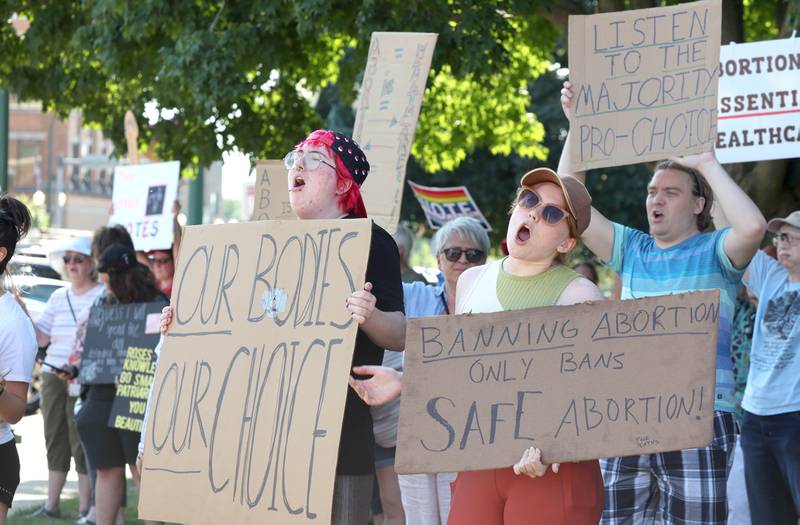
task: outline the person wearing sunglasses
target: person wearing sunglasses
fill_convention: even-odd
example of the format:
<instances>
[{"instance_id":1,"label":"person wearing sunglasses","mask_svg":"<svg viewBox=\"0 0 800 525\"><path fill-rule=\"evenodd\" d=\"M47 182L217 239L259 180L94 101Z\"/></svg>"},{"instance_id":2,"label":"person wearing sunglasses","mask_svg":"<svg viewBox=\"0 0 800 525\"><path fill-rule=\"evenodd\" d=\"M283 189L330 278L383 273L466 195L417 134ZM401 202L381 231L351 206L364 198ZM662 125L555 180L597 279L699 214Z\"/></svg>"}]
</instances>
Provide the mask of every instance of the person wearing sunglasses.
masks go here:
<instances>
[{"instance_id":1,"label":"person wearing sunglasses","mask_svg":"<svg viewBox=\"0 0 800 525\"><path fill-rule=\"evenodd\" d=\"M47 501L33 514L44 517L60 517L60 498L73 458L78 476L79 500L79 513L82 517L88 512L91 504L91 488L83 449L75 422L75 405L81 388L74 380L66 380L59 377L53 368L70 369L69 361L77 330L77 316L101 294L103 287L97 280L97 274L91 252L91 238L80 236L71 239L50 254L51 263L70 284L57 290L50 296L40 317L34 320L38 347L47 349L42 366L41 404L48 469Z\"/></svg>"},{"instance_id":2,"label":"person wearing sunglasses","mask_svg":"<svg viewBox=\"0 0 800 525\"><path fill-rule=\"evenodd\" d=\"M752 258L743 280L758 301L755 317L750 359L750 367L742 401L741 445L744 459L744 473L752 523L797 524L800 513L800 211L795 211L786 217L772 219L768 224L768 230L774 234L773 241L777 249L777 260L760 251Z\"/></svg>"},{"instance_id":3,"label":"person wearing sunglasses","mask_svg":"<svg viewBox=\"0 0 800 525\"><path fill-rule=\"evenodd\" d=\"M172 291L174 272L174 263L172 250L151 250L147 254L148 267L152 270L159 288L169 300Z\"/></svg>"},{"instance_id":4,"label":"person wearing sunglasses","mask_svg":"<svg viewBox=\"0 0 800 525\"><path fill-rule=\"evenodd\" d=\"M604 525L646 522L658 518L670 523L698 523L725 525L727 521L727 475L734 448L736 428L734 413L736 405L733 366L730 354L731 328L738 287L744 270L758 249L766 230L766 221L757 206L731 178L715 157L713 151L660 161L649 182L645 205L649 227L648 233L613 222L593 208L591 226L582 234L582 240L595 255L618 274L623 284L620 298L627 299L704 290L720 289L720 318L717 342L714 430L714 441L707 447L648 455L611 458L601 461L606 487L606 503L602 521ZM567 138L557 172L583 180L585 175L570 166L570 142ZM712 225L711 211L716 200L716 207L730 222L730 227L708 232ZM562 108L571 121L573 92L569 82L565 82L561 95ZM627 182L622 178L616 183L623 187Z\"/></svg>"},{"instance_id":5,"label":"person wearing sunglasses","mask_svg":"<svg viewBox=\"0 0 800 525\"><path fill-rule=\"evenodd\" d=\"M506 238L509 255L503 259L465 270L458 281L456 296L456 313L483 313L558 305L567 305L605 299L596 285L563 264L565 256L578 245L580 235L589 226L591 199L583 184L573 177L560 178L551 169L539 168L525 174L512 207ZM453 485L448 525L520 525L532 523L568 523L572 525L596 524L603 510L603 484L598 461L547 465L547 451L532 448L523 451L520 461L512 467L459 473ZM367 380L351 379L351 387L370 404L380 404L400 393L402 382L400 373L380 367L357 367L354 372L372 376Z\"/></svg>"},{"instance_id":6,"label":"person wearing sunglasses","mask_svg":"<svg viewBox=\"0 0 800 525\"><path fill-rule=\"evenodd\" d=\"M369 174L370 166L364 153L354 139L341 133L324 130L315 130L284 157L288 180L290 206L300 220L321 220L367 218L367 211L359 189ZM402 351L405 345L405 320L398 248L393 239L384 229L373 223L364 289L353 292L346 300L346 307L359 326L353 357L353 365L381 365L385 350ZM353 392L348 389L342 426L334 489L331 523L335 525L368 523L375 470L374 458L375 442L369 407ZM168 306L162 311L161 332L165 335L172 320L172 309ZM146 462L147 450L140 443L140 461Z\"/></svg>"}]
</instances>

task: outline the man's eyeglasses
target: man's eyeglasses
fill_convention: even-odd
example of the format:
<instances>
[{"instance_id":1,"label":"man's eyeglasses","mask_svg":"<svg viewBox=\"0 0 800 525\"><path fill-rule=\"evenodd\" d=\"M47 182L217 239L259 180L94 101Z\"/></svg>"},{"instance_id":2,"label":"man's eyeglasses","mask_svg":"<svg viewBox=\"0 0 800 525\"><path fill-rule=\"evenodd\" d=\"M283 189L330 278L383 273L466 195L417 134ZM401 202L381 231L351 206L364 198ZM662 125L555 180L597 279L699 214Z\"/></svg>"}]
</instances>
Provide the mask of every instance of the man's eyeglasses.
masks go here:
<instances>
[{"instance_id":1,"label":"man's eyeglasses","mask_svg":"<svg viewBox=\"0 0 800 525\"><path fill-rule=\"evenodd\" d=\"M71 263L82 264L87 258L86 256L80 255L76 255L72 256L64 255L62 259L64 264L67 265Z\"/></svg>"},{"instance_id":2,"label":"man's eyeglasses","mask_svg":"<svg viewBox=\"0 0 800 525\"><path fill-rule=\"evenodd\" d=\"M542 219L548 224L553 225L570 216L567 211L554 204L547 203L543 203L539 195L534 191L526 188L521 191L517 198L517 204L526 209L531 210L542 206L541 215Z\"/></svg>"},{"instance_id":3,"label":"man's eyeglasses","mask_svg":"<svg viewBox=\"0 0 800 525\"><path fill-rule=\"evenodd\" d=\"M460 259L462 254L465 254L468 262L473 263L483 262L485 255L484 251L477 249L469 248L471 249L464 249L456 247L451 247L442 249L442 252L447 260L451 262L456 262Z\"/></svg>"},{"instance_id":4,"label":"man's eyeglasses","mask_svg":"<svg viewBox=\"0 0 800 525\"><path fill-rule=\"evenodd\" d=\"M169 257L162 257L158 258L153 255L149 255L148 260L152 263L158 265L162 265L167 264L173 260Z\"/></svg>"},{"instance_id":5,"label":"man's eyeglasses","mask_svg":"<svg viewBox=\"0 0 800 525\"><path fill-rule=\"evenodd\" d=\"M317 152L311 152L305 153L298 150L294 150L288 153L287 153L283 160L285 166L287 170L291 170L299 165L299 162L302 158L302 163L303 169L313 171L319 168L320 164L323 164L335 170L336 170L335 166L326 161L324 156Z\"/></svg>"},{"instance_id":6,"label":"man's eyeglasses","mask_svg":"<svg viewBox=\"0 0 800 525\"><path fill-rule=\"evenodd\" d=\"M773 236L773 245L777 247L779 243L785 244L789 246L794 246L800 244L800 237L792 235L785 233L781 233Z\"/></svg>"}]
</instances>

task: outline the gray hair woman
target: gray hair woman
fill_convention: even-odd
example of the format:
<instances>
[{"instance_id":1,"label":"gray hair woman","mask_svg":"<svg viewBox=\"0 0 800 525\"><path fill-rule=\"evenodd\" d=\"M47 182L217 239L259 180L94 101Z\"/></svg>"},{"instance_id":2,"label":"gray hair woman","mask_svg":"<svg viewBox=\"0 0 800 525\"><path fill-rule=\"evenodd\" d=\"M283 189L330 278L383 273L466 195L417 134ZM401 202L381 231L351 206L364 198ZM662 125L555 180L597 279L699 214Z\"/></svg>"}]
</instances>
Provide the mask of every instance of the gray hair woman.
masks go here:
<instances>
[{"instance_id":1,"label":"gray hair woman","mask_svg":"<svg viewBox=\"0 0 800 525\"><path fill-rule=\"evenodd\" d=\"M405 309L407 318L450 314L454 312L456 285L460 276L465 270L485 263L490 243L488 234L477 219L466 217L460 217L449 222L436 232L432 241L432 250L436 255L438 266L441 272L438 285L431 286L418 282L403 284ZM398 476L407 523L419 523L427 525L443 525L447 522L450 506L450 483L455 480L456 473L441 473L437 474L403 475Z\"/></svg>"}]
</instances>

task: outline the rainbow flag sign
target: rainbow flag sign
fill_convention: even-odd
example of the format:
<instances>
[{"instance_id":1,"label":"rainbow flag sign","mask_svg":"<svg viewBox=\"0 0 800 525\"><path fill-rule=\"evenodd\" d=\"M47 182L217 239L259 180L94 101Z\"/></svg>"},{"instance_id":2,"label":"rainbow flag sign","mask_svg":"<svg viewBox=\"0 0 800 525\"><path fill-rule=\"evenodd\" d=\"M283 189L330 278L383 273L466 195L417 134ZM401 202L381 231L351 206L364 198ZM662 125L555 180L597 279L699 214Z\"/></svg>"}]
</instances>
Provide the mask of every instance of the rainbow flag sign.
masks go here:
<instances>
[{"instance_id":1,"label":"rainbow flag sign","mask_svg":"<svg viewBox=\"0 0 800 525\"><path fill-rule=\"evenodd\" d=\"M449 221L461 216L473 217L478 220L487 231L493 230L465 186L447 187L438 188L423 186L408 180L410 186L422 208L431 227L437 229Z\"/></svg>"}]
</instances>

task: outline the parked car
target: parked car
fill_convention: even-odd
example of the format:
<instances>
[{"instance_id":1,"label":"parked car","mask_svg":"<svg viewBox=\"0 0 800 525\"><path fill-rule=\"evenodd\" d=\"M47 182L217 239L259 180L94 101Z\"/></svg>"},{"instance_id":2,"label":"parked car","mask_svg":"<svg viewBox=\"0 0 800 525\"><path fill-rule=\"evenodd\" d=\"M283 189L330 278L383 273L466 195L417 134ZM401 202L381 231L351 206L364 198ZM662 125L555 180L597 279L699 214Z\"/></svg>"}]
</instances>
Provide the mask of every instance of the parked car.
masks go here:
<instances>
[{"instance_id":1,"label":"parked car","mask_svg":"<svg viewBox=\"0 0 800 525\"><path fill-rule=\"evenodd\" d=\"M36 276L31 274L17 275L12 275L12 282L19 290L23 301L32 319L36 320L41 315L50 296L54 291L69 284L65 281ZM33 377L29 387L27 404L25 415L36 413L40 407L40 397L41 375L38 359L33 372ZM44 350L40 349L40 356Z\"/></svg>"},{"instance_id":2,"label":"parked car","mask_svg":"<svg viewBox=\"0 0 800 525\"><path fill-rule=\"evenodd\" d=\"M9 264L11 275L31 275L50 279L61 280L61 276L49 263L48 259L44 257L25 255L14 255Z\"/></svg>"}]
</instances>

